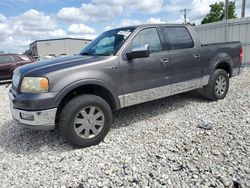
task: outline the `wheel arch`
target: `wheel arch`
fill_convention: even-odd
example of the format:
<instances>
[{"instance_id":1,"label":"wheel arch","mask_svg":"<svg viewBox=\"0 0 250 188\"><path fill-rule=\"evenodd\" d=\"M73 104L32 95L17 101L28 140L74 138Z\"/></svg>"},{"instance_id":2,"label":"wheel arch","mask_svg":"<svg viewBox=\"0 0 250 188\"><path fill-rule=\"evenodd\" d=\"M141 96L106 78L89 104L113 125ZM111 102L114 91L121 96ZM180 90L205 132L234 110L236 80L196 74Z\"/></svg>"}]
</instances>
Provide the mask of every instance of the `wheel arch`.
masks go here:
<instances>
[{"instance_id":1,"label":"wheel arch","mask_svg":"<svg viewBox=\"0 0 250 188\"><path fill-rule=\"evenodd\" d=\"M121 107L120 102L118 98L115 94L114 89L113 89L106 85L103 81L99 80L95 80L89 79L88 80L84 80L75 82L64 88L58 95L55 101L55 104L59 109L62 108L65 103L73 97L80 94L93 94L98 96L104 99L110 106L112 110L113 111L117 110Z\"/></svg>"},{"instance_id":2,"label":"wheel arch","mask_svg":"<svg viewBox=\"0 0 250 188\"><path fill-rule=\"evenodd\" d=\"M211 73L211 74L217 69L222 69L226 71L229 75L229 78L231 78L232 76L233 69L232 71L233 63L232 58L226 54L221 54L217 56L220 59L215 60L213 66Z\"/></svg>"}]
</instances>

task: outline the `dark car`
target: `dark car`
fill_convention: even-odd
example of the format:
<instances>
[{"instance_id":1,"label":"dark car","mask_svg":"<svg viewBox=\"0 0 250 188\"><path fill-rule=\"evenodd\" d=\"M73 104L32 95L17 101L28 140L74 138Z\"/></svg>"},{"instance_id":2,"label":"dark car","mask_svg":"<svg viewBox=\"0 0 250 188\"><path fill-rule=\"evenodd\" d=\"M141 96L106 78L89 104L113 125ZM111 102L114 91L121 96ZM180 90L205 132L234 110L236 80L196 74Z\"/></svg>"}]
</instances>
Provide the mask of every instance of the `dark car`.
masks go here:
<instances>
[{"instance_id":1,"label":"dark car","mask_svg":"<svg viewBox=\"0 0 250 188\"><path fill-rule=\"evenodd\" d=\"M119 28L104 32L81 51L79 55L62 57L23 66L15 70L9 93L13 118L28 128L46 130L58 128L63 136L76 146L84 147L96 144L103 140L112 125L112 112L125 107L161 98L196 89L201 90L206 98L214 101L224 99L228 91L229 85L229 79L241 73L242 47L239 41L209 44L201 44L197 34L191 26L184 25L152 24Z\"/></svg>"},{"instance_id":2,"label":"dark car","mask_svg":"<svg viewBox=\"0 0 250 188\"><path fill-rule=\"evenodd\" d=\"M30 63L32 63L34 60L29 57L25 55L17 54L0 54L0 80L7 80L12 78L13 73L14 69L20 66Z\"/></svg>"}]
</instances>

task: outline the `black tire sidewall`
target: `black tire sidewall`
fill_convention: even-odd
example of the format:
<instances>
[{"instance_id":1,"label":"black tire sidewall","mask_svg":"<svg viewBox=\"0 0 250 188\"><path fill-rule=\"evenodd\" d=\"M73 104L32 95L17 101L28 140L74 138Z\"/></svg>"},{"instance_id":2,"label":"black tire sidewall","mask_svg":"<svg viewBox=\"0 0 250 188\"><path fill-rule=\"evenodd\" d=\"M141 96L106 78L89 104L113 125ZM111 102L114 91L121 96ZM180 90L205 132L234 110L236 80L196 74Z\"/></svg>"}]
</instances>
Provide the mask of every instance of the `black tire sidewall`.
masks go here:
<instances>
[{"instance_id":1,"label":"black tire sidewall","mask_svg":"<svg viewBox=\"0 0 250 188\"><path fill-rule=\"evenodd\" d=\"M109 105L108 104L105 100L97 96L93 95L82 95L74 98L65 106L67 113L64 113L64 111L62 111L61 116L65 116L60 118L60 119L64 120L60 122L59 127L63 135L69 142L78 147L85 147L98 144L98 143L102 141L109 131L112 123L112 112ZM74 120L78 112L87 106L95 106L102 110L104 114L105 120L104 126L98 135L94 137L89 139L85 139L80 137L75 133L74 128Z\"/></svg>"}]
</instances>

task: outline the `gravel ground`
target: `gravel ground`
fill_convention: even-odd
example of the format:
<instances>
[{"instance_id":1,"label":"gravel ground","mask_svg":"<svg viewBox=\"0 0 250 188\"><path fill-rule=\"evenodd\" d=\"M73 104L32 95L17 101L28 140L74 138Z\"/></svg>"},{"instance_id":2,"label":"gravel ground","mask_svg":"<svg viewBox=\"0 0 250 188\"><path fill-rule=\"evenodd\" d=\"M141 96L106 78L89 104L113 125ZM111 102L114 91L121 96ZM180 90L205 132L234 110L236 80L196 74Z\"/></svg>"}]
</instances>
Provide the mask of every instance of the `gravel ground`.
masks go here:
<instances>
[{"instance_id":1,"label":"gravel ground","mask_svg":"<svg viewBox=\"0 0 250 188\"><path fill-rule=\"evenodd\" d=\"M83 149L76 149L66 143L59 135L57 131L46 132L29 130L19 126L12 120L9 108L6 85L0 84L0 119L0 183L0 187L106 187L210 187L250 187L250 68L246 68L242 76L231 79L230 89L226 99L216 102L208 102L194 92L187 93L127 108L115 113L114 125L104 142L96 146Z\"/></svg>"}]
</instances>

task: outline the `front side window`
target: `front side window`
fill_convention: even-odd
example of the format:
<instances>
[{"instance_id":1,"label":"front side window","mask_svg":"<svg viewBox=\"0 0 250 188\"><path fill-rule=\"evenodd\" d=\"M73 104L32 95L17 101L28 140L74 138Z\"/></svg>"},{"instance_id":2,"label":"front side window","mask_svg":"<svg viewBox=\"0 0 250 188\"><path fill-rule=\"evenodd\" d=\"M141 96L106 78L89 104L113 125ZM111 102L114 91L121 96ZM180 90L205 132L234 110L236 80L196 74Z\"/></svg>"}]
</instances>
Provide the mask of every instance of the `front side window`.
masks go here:
<instances>
[{"instance_id":1,"label":"front side window","mask_svg":"<svg viewBox=\"0 0 250 188\"><path fill-rule=\"evenodd\" d=\"M172 49L177 49L192 48L194 45L193 41L188 31L185 27L166 27L164 30L165 34L168 36L170 43Z\"/></svg>"},{"instance_id":2,"label":"front side window","mask_svg":"<svg viewBox=\"0 0 250 188\"><path fill-rule=\"evenodd\" d=\"M119 50L126 40L131 34L134 30L134 28L128 28L130 27L126 28L120 28L107 31L103 33L98 37L90 43L84 47L80 54L85 55L90 55L107 56L111 56L116 54Z\"/></svg>"},{"instance_id":3,"label":"front side window","mask_svg":"<svg viewBox=\"0 0 250 188\"><path fill-rule=\"evenodd\" d=\"M156 29L157 28L148 28L150 29L145 29L139 32L132 41L132 48L138 46L140 46L148 44L149 46L150 52L157 52L161 51L161 44L158 33Z\"/></svg>"},{"instance_id":4,"label":"front side window","mask_svg":"<svg viewBox=\"0 0 250 188\"><path fill-rule=\"evenodd\" d=\"M0 63L10 63L14 61L11 57L12 56L0 56Z\"/></svg>"}]
</instances>

